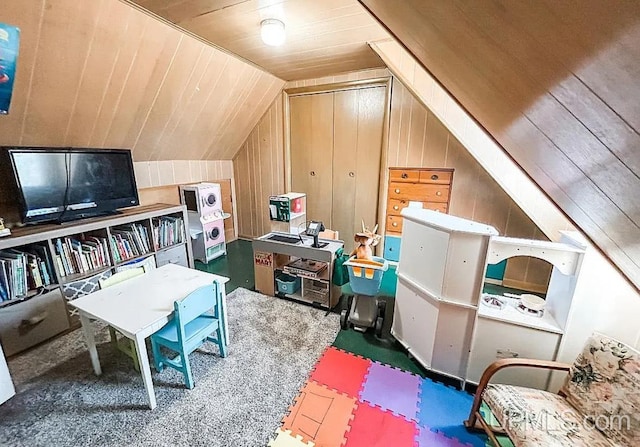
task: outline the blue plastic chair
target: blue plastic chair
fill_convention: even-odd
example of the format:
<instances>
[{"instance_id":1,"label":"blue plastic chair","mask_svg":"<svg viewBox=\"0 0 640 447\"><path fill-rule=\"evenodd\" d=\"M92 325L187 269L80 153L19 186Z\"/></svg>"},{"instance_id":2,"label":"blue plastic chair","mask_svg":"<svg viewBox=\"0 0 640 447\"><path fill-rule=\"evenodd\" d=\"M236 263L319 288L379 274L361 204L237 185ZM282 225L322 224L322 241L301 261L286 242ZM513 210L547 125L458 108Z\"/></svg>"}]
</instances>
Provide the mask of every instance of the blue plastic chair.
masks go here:
<instances>
[{"instance_id":1,"label":"blue plastic chair","mask_svg":"<svg viewBox=\"0 0 640 447\"><path fill-rule=\"evenodd\" d=\"M222 306L222 296L219 283L215 280L212 285L208 285L200 288L191 293L186 297L174 303L174 318L157 332L151 336L151 341L155 367L157 371L162 371L166 365L183 373L187 388L193 388L194 384L188 357L191 353L202 345L208 340L216 344L222 357L227 357L225 342ZM173 358L163 355L160 346L167 348L178 355Z\"/></svg>"}]
</instances>

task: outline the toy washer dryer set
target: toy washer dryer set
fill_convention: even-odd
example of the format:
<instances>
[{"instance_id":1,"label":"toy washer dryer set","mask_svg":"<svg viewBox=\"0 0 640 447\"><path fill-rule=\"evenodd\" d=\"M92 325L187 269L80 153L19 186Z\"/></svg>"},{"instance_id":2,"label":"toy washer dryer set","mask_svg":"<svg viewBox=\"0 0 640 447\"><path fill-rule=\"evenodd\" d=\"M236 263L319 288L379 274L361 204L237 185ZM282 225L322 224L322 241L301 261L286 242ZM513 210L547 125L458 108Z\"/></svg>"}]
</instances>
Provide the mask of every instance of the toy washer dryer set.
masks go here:
<instances>
[{"instance_id":1,"label":"toy washer dryer set","mask_svg":"<svg viewBox=\"0 0 640 447\"><path fill-rule=\"evenodd\" d=\"M209 183L200 183L198 184L180 186L180 193L181 203L186 205L188 212L189 228L194 258L204 263L226 254L224 223L225 214L222 209L222 203L221 188L219 184Z\"/></svg>"}]
</instances>

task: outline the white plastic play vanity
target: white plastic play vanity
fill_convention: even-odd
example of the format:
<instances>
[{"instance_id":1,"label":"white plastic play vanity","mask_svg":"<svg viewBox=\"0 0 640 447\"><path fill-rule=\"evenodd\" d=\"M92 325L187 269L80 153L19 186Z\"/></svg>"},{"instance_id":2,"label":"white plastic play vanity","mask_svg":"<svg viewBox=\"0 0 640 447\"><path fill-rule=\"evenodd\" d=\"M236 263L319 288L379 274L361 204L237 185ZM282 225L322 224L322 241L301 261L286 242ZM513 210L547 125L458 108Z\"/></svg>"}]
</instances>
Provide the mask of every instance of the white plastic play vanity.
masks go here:
<instances>
[{"instance_id":1,"label":"white plastic play vanity","mask_svg":"<svg viewBox=\"0 0 640 447\"><path fill-rule=\"evenodd\" d=\"M521 357L554 360L569 316L576 282L585 248L577 234L567 232L562 234L561 243L500 237L494 227L430 210L407 208L401 211L404 219L401 252L398 268L398 280L392 333L425 368L461 380L463 387L466 381L477 383L486 367L499 357ZM487 263L497 263L514 256L528 256L542 259L553 265L543 316L533 316L517 310L518 299L507 299L507 305L501 309L489 307L481 301ZM526 375L501 371L495 379L501 382L545 389L548 385L550 374L543 371L528 371Z\"/></svg>"}]
</instances>

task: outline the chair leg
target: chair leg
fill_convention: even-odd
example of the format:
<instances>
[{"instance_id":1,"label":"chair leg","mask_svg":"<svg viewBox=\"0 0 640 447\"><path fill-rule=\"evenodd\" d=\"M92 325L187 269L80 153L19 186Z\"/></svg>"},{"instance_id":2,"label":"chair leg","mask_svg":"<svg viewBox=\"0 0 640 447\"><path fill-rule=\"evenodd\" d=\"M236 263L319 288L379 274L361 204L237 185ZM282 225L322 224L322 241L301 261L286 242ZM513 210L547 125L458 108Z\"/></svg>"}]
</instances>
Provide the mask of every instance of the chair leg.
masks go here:
<instances>
[{"instance_id":1,"label":"chair leg","mask_svg":"<svg viewBox=\"0 0 640 447\"><path fill-rule=\"evenodd\" d=\"M136 348L135 343L133 340L129 340L130 348L130 356L133 360L134 364L134 369L138 372L140 372L139 362L138 353Z\"/></svg>"},{"instance_id":2,"label":"chair leg","mask_svg":"<svg viewBox=\"0 0 640 447\"><path fill-rule=\"evenodd\" d=\"M111 326L108 327L109 330L112 347L117 350L118 348L118 342L116 333L115 329Z\"/></svg>"},{"instance_id":3,"label":"chair leg","mask_svg":"<svg viewBox=\"0 0 640 447\"><path fill-rule=\"evenodd\" d=\"M223 329L219 327L216 332L217 340L217 344L219 348L221 357L223 357L223 358L227 356L227 348L225 344L225 338L221 335L223 335Z\"/></svg>"},{"instance_id":4,"label":"chair leg","mask_svg":"<svg viewBox=\"0 0 640 447\"><path fill-rule=\"evenodd\" d=\"M154 366L156 370L156 371L160 372L164 369L164 365L163 364L159 346L152 338L151 340L153 356ZM136 357L137 355L137 350L136 352Z\"/></svg>"},{"instance_id":5,"label":"chair leg","mask_svg":"<svg viewBox=\"0 0 640 447\"><path fill-rule=\"evenodd\" d=\"M188 354L184 351L180 356L183 369L183 374L185 379L185 383L187 388L192 389L194 385L192 374L189 361Z\"/></svg>"}]
</instances>

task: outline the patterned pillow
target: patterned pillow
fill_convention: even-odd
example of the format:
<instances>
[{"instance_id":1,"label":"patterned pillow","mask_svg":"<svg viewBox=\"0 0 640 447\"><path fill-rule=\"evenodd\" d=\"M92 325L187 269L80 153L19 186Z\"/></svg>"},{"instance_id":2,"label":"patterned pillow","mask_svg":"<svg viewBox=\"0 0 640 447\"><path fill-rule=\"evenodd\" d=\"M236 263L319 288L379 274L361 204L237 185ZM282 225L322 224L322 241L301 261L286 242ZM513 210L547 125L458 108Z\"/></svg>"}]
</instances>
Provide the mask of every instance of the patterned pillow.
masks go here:
<instances>
[{"instance_id":1,"label":"patterned pillow","mask_svg":"<svg viewBox=\"0 0 640 447\"><path fill-rule=\"evenodd\" d=\"M112 270L106 270L106 271L94 276L65 284L62 287L64 297L69 301L99 290L99 281L102 279L106 279L112 275Z\"/></svg>"},{"instance_id":2,"label":"patterned pillow","mask_svg":"<svg viewBox=\"0 0 640 447\"><path fill-rule=\"evenodd\" d=\"M588 341L582 353L577 357L563 386L562 391L567 397L567 401L583 415L585 424L604 433L612 443L628 446L640 446L640 353L629 346L600 334L594 334Z\"/></svg>"}]
</instances>

